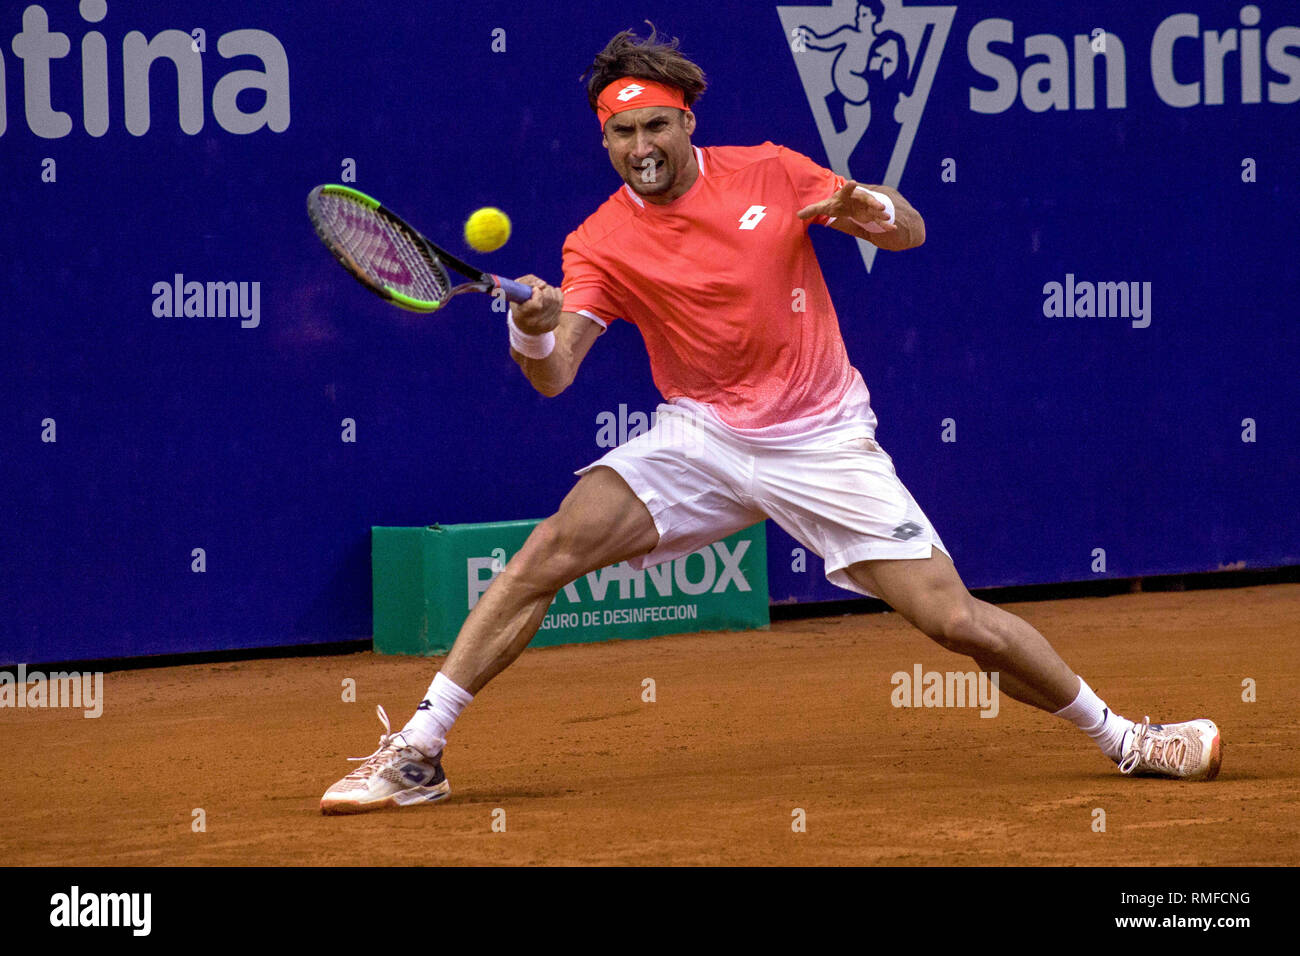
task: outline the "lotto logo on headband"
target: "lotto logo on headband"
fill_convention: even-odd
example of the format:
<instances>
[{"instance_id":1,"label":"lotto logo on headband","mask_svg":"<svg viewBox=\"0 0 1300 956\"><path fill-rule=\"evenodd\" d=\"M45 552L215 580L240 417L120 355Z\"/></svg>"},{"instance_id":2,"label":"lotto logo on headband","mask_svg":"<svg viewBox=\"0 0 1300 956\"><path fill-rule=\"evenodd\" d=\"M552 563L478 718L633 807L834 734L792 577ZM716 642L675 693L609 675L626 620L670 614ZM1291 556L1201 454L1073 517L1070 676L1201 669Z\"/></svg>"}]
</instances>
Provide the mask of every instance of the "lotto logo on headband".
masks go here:
<instances>
[{"instance_id":1,"label":"lotto logo on headband","mask_svg":"<svg viewBox=\"0 0 1300 956\"><path fill-rule=\"evenodd\" d=\"M686 111L688 107L682 91L676 87L647 78L630 76L624 76L607 85L598 96L596 110L602 129L610 117L624 111L656 106L666 106Z\"/></svg>"}]
</instances>

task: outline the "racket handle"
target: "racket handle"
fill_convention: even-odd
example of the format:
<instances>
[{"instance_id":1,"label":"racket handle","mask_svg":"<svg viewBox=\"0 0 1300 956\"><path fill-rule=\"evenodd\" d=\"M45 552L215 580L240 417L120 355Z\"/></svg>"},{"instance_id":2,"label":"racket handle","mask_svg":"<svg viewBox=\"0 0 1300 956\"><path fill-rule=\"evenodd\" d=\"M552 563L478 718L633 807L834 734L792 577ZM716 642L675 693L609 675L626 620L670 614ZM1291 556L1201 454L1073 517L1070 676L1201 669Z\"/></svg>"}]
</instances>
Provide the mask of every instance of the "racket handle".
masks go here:
<instances>
[{"instance_id":1,"label":"racket handle","mask_svg":"<svg viewBox=\"0 0 1300 956\"><path fill-rule=\"evenodd\" d=\"M522 303L530 299L533 291L532 287L510 279L495 275L489 275L496 285L503 290L511 301Z\"/></svg>"}]
</instances>

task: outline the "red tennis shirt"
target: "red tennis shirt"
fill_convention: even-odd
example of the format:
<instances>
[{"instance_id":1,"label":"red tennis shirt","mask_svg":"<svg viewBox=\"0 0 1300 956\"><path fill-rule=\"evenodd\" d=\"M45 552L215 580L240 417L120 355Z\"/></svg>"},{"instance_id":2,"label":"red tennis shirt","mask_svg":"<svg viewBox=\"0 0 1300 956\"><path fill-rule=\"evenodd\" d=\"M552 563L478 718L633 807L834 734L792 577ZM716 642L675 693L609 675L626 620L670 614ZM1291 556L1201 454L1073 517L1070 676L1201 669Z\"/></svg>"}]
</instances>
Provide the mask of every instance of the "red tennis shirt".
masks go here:
<instances>
[{"instance_id":1,"label":"red tennis shirt","mask_svg":"<svg viewBox=\"0 0 1300 956\"><path fill-rule=\"evenodd\" d=\"M865 386L848 359L834 308L807 232L812 223L829 223L828 216L799 220L797 210L831 196L845 180L799 153L767 142L757 147L695 147L700 174L688 192L665 206L644 202L624 184L566 239L563 249L564 311L581 313L605 325L619 318L635 323L645 340L655 384L668 402L706 404L726 425L741 429L766 429L796 420L823 417L846 401L869 408Z\"/></svg>"}]
</instances>

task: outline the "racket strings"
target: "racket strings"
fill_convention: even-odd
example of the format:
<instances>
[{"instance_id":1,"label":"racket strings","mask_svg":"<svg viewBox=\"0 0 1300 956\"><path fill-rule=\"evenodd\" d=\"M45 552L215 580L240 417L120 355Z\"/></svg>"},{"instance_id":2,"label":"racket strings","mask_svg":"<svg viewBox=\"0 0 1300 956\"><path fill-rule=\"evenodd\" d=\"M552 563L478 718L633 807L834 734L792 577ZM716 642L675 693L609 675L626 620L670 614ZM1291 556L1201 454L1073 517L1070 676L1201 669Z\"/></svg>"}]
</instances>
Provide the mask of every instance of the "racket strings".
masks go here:
<instances>
[{"instance_id":1,"label":"racket strings","mask_svg":"<svg viewBox=\"0 0 1300 956\"><path fill-rule=\"evenodd\" d=\"M441 264L392 220L363 205L345 197L326 194L320 197L320 211L323 226L331 235L334 242L372 282L411 298L439 303L449 295L451 282Z\"/></svg>"}]
</instances>

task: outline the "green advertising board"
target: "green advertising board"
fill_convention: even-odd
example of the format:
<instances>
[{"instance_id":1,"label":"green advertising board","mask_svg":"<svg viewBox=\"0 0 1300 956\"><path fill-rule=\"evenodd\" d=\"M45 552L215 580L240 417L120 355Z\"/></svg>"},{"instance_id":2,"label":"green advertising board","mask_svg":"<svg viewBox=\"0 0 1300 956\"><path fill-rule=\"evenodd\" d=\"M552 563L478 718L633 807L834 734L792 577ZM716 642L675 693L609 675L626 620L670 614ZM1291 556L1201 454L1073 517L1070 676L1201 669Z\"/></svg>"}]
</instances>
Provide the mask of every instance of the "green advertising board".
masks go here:
<instances>
[{"instance_id":1,"label":"green advertising board","mask_svg":"<svg viewBox=\"0 0 1300 956\"><path fill-rule=\"evenodd\" d=\"M766 628L769 624L765 523L760 523L677 560L636 572L624 561L583 576L560 590L531 645L540 646L642 637L698 631ZM538 520L493 523L372 528L372 571L375 651L388 654L441 655L449 651L463 621L494 578L521 547Z\"/></svg>"}]
</instances>

